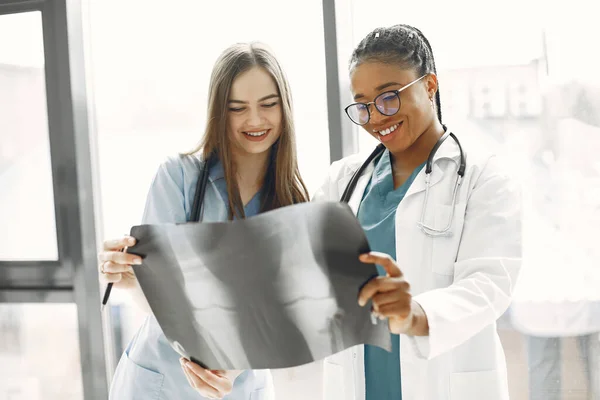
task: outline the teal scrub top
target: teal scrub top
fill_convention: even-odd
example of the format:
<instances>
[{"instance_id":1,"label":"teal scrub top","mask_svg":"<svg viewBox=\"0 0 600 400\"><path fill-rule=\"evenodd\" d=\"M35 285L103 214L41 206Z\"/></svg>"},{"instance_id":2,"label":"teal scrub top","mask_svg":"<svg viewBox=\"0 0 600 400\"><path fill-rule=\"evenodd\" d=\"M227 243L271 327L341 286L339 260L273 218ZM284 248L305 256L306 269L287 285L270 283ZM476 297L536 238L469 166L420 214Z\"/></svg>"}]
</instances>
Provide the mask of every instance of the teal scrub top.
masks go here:
<instances>
[{"instance_id":1,"label":"teal scrub top","mask_svg":"<svg viewBox=\"0 0 600 400\"><path fill-rule=\"evenodd\" d=\"M424 165L418 166L403 185L394 190L393 174L391 166L391 155L387 149L376 162L374 171L364 193L358 212L358 218L366 234L371 250L388 254L396 260L395 231L395 216L397 207L404 197L413 181ZM399 335L391 334L392 344L391 354L377 346L365 345L364 359L366 400L398 400L402 398L401 389ZM382 266L376 265L380 275L386 275L385 271Z\"/></svg>"},{"instance_id":2,"label":"teal scrub top","mask_svg":"<svg viewBox=\"0 0 600 400\"><path fill-rule=\"evenodd\" d=\"M179 361L180 355L171 347L154 316L148 316L143 324L122 355L112 381L109 399L134 400L138 399L151 400L183 399L196 400L206 399L190 386L183 372ZM147 199L142 224L183 223L189 219L199 171L198 160L191 156L178 156L169 158L160 167L152 183ZM228 198L222 163L218 162L210 170L204 200L203 221L209 222L226 221L228 216ZM232 392L223 398L231 400L258 400L266 398L270 372L266 370L246 370L235 380ZM260 195L256 194L244 208L247 218L260 212Z\"/></svg>"}]
</instances>

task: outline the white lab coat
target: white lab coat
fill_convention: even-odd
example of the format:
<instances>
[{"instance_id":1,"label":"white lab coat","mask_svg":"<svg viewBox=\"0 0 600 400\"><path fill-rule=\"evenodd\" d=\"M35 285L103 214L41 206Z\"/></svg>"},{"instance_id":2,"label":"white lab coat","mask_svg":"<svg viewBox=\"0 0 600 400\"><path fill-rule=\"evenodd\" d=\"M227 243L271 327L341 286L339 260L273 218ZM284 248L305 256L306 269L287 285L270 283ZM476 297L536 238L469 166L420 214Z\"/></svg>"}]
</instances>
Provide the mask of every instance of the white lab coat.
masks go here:
<instances>
[{"instance_id":1,"label":"white lab coat","mask_svg":"<svg viewBox=\"0 0 600 400\"><path fill-rule=\"evenodd\" d=\"M431 238L423 233L418 226L425 194L424 167L396 210L396 246L397 262L411 286L411 293L427 314L430 332L428 337L400 336L400 350L403 400L504 400L509 398L505 357L496 329L496 321L509 306L514 285L521 263L521 199L519 186L503 172L496 156L468 153L464 180L457 196L451 236ZM365 396L363 346L356 346L325 359L299 368L299 375L310 376L323 395L323 399L363 400ZM443 228L448 222L459 156L458 145L449 137L437 151L431 176L431 186L425 222L436 228ZM352 175L365 160L365 156L351 156L332 164L327 181L314 196L315 200L339 200ZM372 164L361 177L349 204L355 213L374 168Z\"/></svg>"}]
</instances>

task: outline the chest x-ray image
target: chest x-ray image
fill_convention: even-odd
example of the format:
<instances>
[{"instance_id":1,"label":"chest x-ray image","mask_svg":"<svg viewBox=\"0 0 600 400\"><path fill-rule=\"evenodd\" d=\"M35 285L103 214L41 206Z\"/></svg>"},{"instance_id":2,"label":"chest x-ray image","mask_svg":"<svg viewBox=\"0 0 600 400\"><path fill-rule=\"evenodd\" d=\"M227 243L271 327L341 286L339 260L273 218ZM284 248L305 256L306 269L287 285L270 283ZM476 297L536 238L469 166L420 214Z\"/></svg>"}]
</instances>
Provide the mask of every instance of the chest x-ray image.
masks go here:
<instances>
[{"instance_id":1,"label":"chest x-ray image","mask_svg":"<svg viewBox=\"0 0 600 400\"><path fill-rule=\"evenodd\" d=\"M130 232L139 242L127 251L143 256L143 264L134 268L138 280L156 318L173 348L183 356L209 369L259 369L286 368L313 362L358 344L373 344L390 351L391 345L387 322L371 323L369 306L360 307L357 302L359 290L371 278L377 275L376 266L359 262L358 255L369 251L367 240L356 218L346 204L331 202L298 204L267 212L247 219L215 223L194 223L135 226Z\"/></svg>"}]
</instances>

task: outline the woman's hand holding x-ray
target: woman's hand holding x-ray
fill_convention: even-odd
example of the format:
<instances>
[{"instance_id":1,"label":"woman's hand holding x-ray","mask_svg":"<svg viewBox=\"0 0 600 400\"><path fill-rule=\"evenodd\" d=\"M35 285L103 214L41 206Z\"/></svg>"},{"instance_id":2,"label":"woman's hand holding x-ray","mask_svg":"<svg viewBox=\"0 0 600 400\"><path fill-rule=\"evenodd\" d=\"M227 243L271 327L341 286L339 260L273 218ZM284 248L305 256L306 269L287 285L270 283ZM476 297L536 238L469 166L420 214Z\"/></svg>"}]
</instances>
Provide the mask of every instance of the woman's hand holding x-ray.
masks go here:
<instances>
[{"instance_id":1,"label":"woman's hand holding x-ray","mask_svg":"<svg viewBox=\"0 0 600 400\"><path fill-rule=\"evenodd\" d=\"M137 281L131 265L140 265L142 260L139 256L123 252L123 249L129 246L133 246L136 242L135 238L127 236L117 239L106 240L103 245L103 251L98 254L100 276L103 283L113 283L115 288L126 289L132 288L137 285Z\"/></svg>"},{"instance_id":2,"label":"woman's hand holding x-ray","mask_svg":"<svg viewBox=\"0 0 600 400\"><path fill-rule=\"evenodd\" d=\"M406 334L416 336L428 336L428 325L425 313L418 303L413 300L410 291L410 285L404 278L402 272L396 263L389 255L376 252L362 254L359 258L361 262L381 265L387 272L386 276L379 276L369 281L360 291L358 301L360 306L364 306L370 299L372 303L373 313L381 319L388 318L390 331L395 334Z\"/></svg>"},{"instance_id":3,"label":"woman's hand holding x-ray","mask_svg":"<svg viewBox=\"0 0 600 400\"><path fill-rule=\"evenodd\" d=\"M201 367L199 365L184 358L180 359L182 368L190 385L201 395L210 399L221 399L232 391L235 379L244 371L238 370L208 370Z\"/></svg>"}]
</instances>

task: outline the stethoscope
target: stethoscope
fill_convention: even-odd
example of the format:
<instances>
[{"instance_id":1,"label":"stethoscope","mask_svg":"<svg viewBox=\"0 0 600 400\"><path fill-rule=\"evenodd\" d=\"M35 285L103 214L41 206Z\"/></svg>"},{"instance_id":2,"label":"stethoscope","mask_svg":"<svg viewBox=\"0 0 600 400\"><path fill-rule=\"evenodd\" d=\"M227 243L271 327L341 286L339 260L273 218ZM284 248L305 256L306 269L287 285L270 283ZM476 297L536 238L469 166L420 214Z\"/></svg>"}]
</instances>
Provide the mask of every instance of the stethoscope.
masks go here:
<instances>
[{"instance_id":1,"label":"stethoscope","mask_svg":"<svg viewBox=\"0 0 600 400\"><path fill-rule=\"evenodd\" d=\"M417 224L426 235L434 237L449 235L452 223L458 190L460 188L466 167L466 156L457 137L444 126L444 133L438 140L432 149L427 159L425 170L425 185L426 183L425 195L420 220ZM452 198L451 212L449 220L445 227L438 229L425 224L425 216L429 194L430 182L434 156L439 148L449 136L453 138L460 150L460 160L459 167L457 171L457 177L453 191ZM385 150L384 144L379 144L360 167L353 175L346 187L340 201L348 203L352 195L361 176L374 159L381 155Z\"/></svg>"},{"instance_id":2,"label":"stethoscope","mask_svg":"<svg viewBox=\"0 0 600 400\"><path fill-rule=\"evenodd\" d=\"M210 167L213 165L216 157L213 153L207 160L203 161L200 168L200 172L196 186L194 197L192 204L192 209L190 215L189 222L201 222L203 217L203 203L208 180Z\"/></svg>"}]
</instances>

